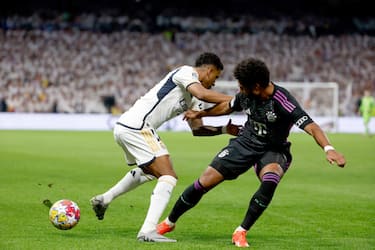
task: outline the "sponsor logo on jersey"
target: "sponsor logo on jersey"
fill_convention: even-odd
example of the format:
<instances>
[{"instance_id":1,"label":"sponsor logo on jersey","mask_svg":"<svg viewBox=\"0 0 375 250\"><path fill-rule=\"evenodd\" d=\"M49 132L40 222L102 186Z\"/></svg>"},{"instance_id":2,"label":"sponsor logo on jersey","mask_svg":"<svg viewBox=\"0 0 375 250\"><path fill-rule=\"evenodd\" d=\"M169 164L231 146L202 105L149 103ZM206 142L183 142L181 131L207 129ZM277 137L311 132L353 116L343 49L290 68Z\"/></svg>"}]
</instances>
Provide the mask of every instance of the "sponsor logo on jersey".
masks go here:
<instances>
[{"instance_id":1,"label":"sponsor logo on jersey","mask_svg":"<svg viewBox=\"0 0 375 250\"><path fill-rule=\"evenodd\" d=\"M257 135L262 136L266 136L268 134L267 129L267 128L266 124L261 123L254 121L252 122L254 130L257 134Z\"/></svg>"},{"instance_id":2,"label":"sponsor logo on jersey","mask_svg":"<svg viewBox=\"0 0 375 250\"><path fill-rule=\"evenodd\" d=\"M294 124L299 127L300 126L306 121L308 120L308 118L306 115L302 117Z\"/></svg>"}]
</instances>

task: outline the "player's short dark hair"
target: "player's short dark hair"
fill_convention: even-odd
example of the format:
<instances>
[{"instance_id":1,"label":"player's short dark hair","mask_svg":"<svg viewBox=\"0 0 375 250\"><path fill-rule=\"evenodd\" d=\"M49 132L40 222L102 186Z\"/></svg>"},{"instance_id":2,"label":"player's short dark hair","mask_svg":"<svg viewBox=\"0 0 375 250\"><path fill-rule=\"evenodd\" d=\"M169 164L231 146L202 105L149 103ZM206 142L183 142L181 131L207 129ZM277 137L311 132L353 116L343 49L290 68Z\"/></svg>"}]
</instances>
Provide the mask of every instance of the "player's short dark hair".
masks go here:
<instances>
[{"instance_id":1,"label":"player's short dark hair","mask_svg":"<svg viewBox=\"0 0 375 250\"><path fill-rule=\"evenodd\" d=\"M270 80L270 73L266 65L263 61L254 58L250 58L244 60L237 64L234 70L234 77L238 80L240 84L249 89L255 88L255 84L259 84L263 88L267 87Z\"/></svg>"},{"instance_id":2,"label":"player's short dark hair","mask_svg":"<svg viewBox=\"0 0 375 250\"><path fill-rule=\"evenodd\" d=\"M221 60L216 54L208 52L206 52L199 55L195 62L195 67L199 67L203 65L213 65L219 70L223 70L224 68L223 64L222 64Z\"/></svg>"}]
</instances>

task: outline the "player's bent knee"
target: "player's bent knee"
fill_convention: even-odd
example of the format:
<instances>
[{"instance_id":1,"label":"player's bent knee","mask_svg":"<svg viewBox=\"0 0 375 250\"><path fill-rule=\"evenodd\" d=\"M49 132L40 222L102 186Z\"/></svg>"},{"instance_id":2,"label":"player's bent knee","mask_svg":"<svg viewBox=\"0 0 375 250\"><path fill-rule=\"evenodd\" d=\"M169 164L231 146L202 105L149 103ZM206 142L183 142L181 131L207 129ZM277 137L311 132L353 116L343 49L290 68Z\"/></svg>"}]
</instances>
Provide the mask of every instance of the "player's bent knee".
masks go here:
<instances>
[{"instance_id":1,"label":"player's bent knee","mask_svg":"<svg viewBox=\"0 0 375 250\"><path fill-rule=\"evenodd\" d=\"M259 173L259 176L261 180L263 176L263 175L269 172L275 173L276 174L281 177L283 176L284 172L283 168L277 163L273 163L271 164L266 165L268 166L263 167Z\"/></svg>"},{"instance_id":2,"label":"player's bent knee","mask_svg":"<svg viewBox=\"0 0 375 250\"><path fill-rule=\"evenodd\" d=\"M165 182L170 184L174 187L176 186L177 182L177 178L173 177L175 176L167 175L163 175L158 178L158 182Z\"/></svg>"}]
</instances>

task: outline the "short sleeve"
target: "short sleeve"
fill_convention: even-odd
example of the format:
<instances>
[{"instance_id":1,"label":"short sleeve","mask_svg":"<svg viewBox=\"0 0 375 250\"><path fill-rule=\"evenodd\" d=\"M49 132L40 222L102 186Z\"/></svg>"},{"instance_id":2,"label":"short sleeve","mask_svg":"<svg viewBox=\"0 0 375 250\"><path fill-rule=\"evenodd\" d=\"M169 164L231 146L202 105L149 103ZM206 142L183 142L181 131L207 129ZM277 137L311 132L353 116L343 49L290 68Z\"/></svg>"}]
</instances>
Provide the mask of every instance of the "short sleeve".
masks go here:
<instances>
[{"instance_id":1,"label":"short sleeve","mask_svg":"<svg viewBox=\"0 0 375 250\"><path fill-rule=\"evenodd\" d=\"M241 100L240 102L241 96L240 92L239 94L236 94L232 100L231 100L229 104L231 109L235 111L241 111L244 109L241 106Z\"/></svg>"},{"instance_id":2,"label":"short sleeve","mask_svg":"<svg viewBox=\"0 0 375 250\"><path fill-rule=\"evenodd\" d=\"M182 66L176 74L174 74L173 78L173 82L174 82L179 86L185 89L190 85L193 83L200 83L198 74L194 69L193 67L189 66Z\"/></svg>"}]
</instances>

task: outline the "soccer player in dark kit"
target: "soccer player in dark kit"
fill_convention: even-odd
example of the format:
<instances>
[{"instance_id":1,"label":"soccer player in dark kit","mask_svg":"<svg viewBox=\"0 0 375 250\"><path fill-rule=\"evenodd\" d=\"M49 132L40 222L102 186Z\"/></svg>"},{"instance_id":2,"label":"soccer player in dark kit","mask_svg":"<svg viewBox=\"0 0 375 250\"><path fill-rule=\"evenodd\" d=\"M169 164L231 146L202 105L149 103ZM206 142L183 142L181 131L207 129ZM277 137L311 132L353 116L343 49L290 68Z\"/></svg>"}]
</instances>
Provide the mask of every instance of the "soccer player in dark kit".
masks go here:
<instances>
[{"instance_id":1,"label":"soccer player in dark kit","mask_svg":"<svg viewBox=\"0 0 375 250\"><path fill-rule=\"evenodd\" d=\"M344 156L335 150L325 133L301 107L294 97L285 89L270 81L270 73L265 63L257 59L251 58L239 63L234 70L234 76L238 80L240 91L231 101L222 102L209 109L198 111L186 111L185 119L228 114L235 111L245 111L248 118L243 130L236 138L230 139L229 144L218 153L207 168L197 180L185 190L176 202L168 217L157 226L158 234L164 234L173 230L179 217L198 203L204 194L225 180L235 179L253 166L260 181L259 187L250 200L248 209L242 222L235 230L232 236L232 243L239 247L249 247L246 237L247 232L263 212L267 208L280 181L290 165L292 158L290 151L291 143L287 139L293 124L300 128L313 137L318 145L324 150L327 161L331 164L335 163L340 167L344 167L346 162Z\"/></svg>"}]
</instances>

